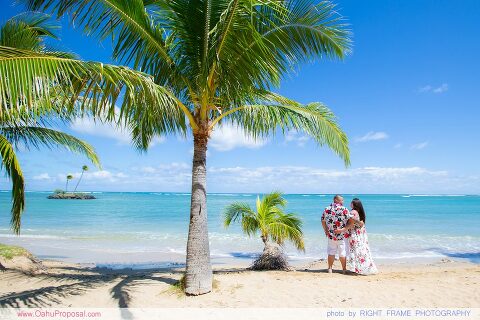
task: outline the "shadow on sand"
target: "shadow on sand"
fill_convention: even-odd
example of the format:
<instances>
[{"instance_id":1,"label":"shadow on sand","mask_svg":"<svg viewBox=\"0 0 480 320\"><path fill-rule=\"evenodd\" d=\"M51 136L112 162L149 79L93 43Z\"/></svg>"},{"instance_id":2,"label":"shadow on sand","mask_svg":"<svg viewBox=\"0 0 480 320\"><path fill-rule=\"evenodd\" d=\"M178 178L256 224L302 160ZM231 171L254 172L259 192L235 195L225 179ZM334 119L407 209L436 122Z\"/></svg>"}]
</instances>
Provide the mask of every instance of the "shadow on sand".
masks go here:
<instances>
[{"instance_id":1,"label":"shadow on sand","mask_svg":"<svg viewBox=\"0 0 480 320\"><path fill-rule=\"evenodd\" d=\"M34 289L0 295L0 308L13 307L13 308L26 307L51 307L62 303L62 299L88 294L88 291L104 286L111 286L110 293L111 297L115 300L119 308L128 308L131 301L131 289L145 280L150 280L162 282L171 285L175 284L179 278L165 276L165 274L172 275L184 273L180 270L171 268L165 269L137 270L126 269L118 270L114 270L103 268L93 268L69 267L64 266L60 267L55 267L55 273L47 273L35 276L36 283L40 283L44 280L50 284L50 285ZM21 280L25 275L20 272L10 271L1 275L6 280ZM122 310L122 318L130 318L129 310ZM52 281L56 285L51 285Z\"/></svg>"}]
</instances>

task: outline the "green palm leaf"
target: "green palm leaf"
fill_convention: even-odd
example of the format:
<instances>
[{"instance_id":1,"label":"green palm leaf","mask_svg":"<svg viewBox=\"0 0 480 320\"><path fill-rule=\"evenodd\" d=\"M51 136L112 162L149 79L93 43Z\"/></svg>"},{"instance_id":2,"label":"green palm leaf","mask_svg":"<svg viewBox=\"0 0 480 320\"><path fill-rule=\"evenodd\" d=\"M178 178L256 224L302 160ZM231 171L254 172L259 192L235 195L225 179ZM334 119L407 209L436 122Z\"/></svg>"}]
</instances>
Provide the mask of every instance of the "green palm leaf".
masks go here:
<instances>
[{"instance_id":1,"label":"green palm leaf","mask_svg":"<svg viewBox=\"0 0 480 320\"><path fill-rule=\"evenodd\" d=\"M113 114L116 102L119 102L120 93L124 94L120 105L126 114L136 105L149 104L156 104L174 109L177 107L175 101L167 94L167 90L153 83L147 76L128 68L83 61L46 54L0 46L0 76L2 80L0 84L0 106L4 111L22 108L29 110L35 107L38 112L44 109L51 109L55 103L79 102L79 108L98 115L106 113ZM57 95L60 100L49 102L47 98ZM172 124L171 131L178 130L179 126ZM38 107L37 101L44 101L42 105Z\"/></svg>"},{"instance_id":2,"label":"green palm leaf","mask_svg":"<svg viewBox=\"0 0 480 320\"><path fill-rule=\"evenodd\" d=\"M20 234L21 216L25 206L25 190L23 174L13 147L9 141L2 135L0 135L0 153L2 158L1 167L12 181L12 197L11 220L11 225L13 230L16 234Z\"/></svg>"},{"instance_id":3,"label":"green palm leaf","mask_svg":"<svg viewBox=\"0 0 480 320\"><path fill-rule=\"evenodd\" d=\"M100 167L100 163L93 147L87 143L75 137L65 133L51 129L42 127L16 126L18 127L0 127L0 135L4 136L12 145L16 147L21 146L27 148L33 147L39 149L42 145L48 148L59 147L63 147L70 151L84 155L91 160L94 165Z\"/></svg>"},{"instance_id":4,"label":"green palm leaf","mask_svg":"<svg viewBox=\"0 0 480 320\"><path fill-rule=\"evenodd\" d=\"M255 138L264 137L271 135L275 135L276 129L280 128L282 132L293 131L302 132L313 138L320 145L326 145L335 153L342 158L347 166L350 164L348 138L344 132L340 129L335 116L327 107L320 103L313 103L306 105L290 102L290 104L265 104L251 105L239 108L230 114L224 114L223 121L237 124L243 128L247 134Z\"/></svg>"},{"instance_id":5,"label":"green palm leaf","mask_svg":"<svg viewBox=\"0 0 480 320\"><path fill-rule=\"evenodd\" d=\"M58 25L51 23L49 15L38 13L22 13L6 21L0 29L0 46L11 47L39 52L45 50L46 47L43 40L46 37L57 39L55 32L59 27Z\"/></svg>"},{"instance_id":6,"label":"green palm leaf","mask_svg":"<svg viewBox=\"0 0 480 320\"><path fill-rule=\"evenodd\" d=\"M72 23L83 26L85 33L96 36L102 39L114 39L113 57L129 64L133 62L135 67L151 74L157 79L157 83L164 84L171 82L172 78L179 74L177 65L170 55L171 45L165 38L165 28L159 23L154 23L152 16L148 15L152 10L147 11L145 5L152 5L151 1L146 3L141 0L104 0L56 1L58 2L32 0L27 2L29 8L33 10L43 10L48 8L57 13L58 17L68 13L71 17ZM167 2L160 5L164 10L167 6ZM181 85L186 85L183 81Z\"/></svg>"}]
</instances>

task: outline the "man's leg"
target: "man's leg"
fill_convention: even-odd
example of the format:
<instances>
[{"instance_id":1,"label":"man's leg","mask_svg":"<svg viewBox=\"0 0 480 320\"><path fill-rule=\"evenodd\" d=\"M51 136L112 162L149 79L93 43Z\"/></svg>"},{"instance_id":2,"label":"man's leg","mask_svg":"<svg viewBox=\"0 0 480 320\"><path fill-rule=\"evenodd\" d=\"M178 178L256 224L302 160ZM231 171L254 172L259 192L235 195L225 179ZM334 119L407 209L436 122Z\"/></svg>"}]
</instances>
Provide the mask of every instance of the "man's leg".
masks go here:
<instances>
[{"instance_id":1,"label":"man's leg","mask_svg":"<svg viewBox=\"0 0 480 320\"><path fill-rule=\"evenodd\" d=\"M327 250L328 260L327 258L328 264L328 272L331 273L332 273L332 269L335 258L335 256L337 249L337 244L334 240L330 239L328 241Z\"/></svg>"},{"instance_id":2,"label":"man's leg","mask_svg":"<svg viewBox=\"0 0 480 320\"><path fill-rule=\"evenodd\" d=\"M328 272L331 273L332 271L333 264L335 259L335 255L328 255Z\"/></svg>"},{"instance_id":3,"label":"man's leg","mask_svg":"<svg viewBox=\"0 0 480 320\"><path fill-rule=\"evenodd\" d=\"M341 263L343 272L343 274L346 274L346 247L345 242L343 239L340 243L339 241L339 259Z\"/></svg>"},{"instance_id":4,"label":"man's leg","mask_svg":"<svg viewBox=\"0 0 480 320\"><path fill-rule=\"evenodd\" d=\"M339 257L340 263L341 261L342 268L344 275L346 272L346 257Z\"/></svg>"}]
</instances>

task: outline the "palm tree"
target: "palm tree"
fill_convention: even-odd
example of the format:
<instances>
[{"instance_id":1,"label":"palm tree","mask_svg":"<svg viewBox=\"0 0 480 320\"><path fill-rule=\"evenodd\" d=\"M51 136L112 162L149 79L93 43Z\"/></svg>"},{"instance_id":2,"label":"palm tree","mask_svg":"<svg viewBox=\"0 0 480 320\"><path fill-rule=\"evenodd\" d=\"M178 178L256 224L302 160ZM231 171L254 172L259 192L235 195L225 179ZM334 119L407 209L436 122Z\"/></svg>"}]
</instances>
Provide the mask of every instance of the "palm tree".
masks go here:
<instances>
[{"instance_id":1,"label":"palm tree","mask_svg":"<svg viewBox=\"0 0 480 320\"><path fill-rule=\"evenodd\" d=\"M287 73L303 63L322 58L342 58L350 51L350 37L348 29L330 1L298 0L172 0L166 1L144 0L79 0L73 1L51 0L23 0L31 10L48 10L60 17L68 14L69 20L77 26L81 26L86 34L113 41L113 58L151 75L157 84L165 88L164 95L175 100L176 108L184 114L178 121L187 120L176 127L165 128L170 115L162 110L155 112L149 109L137 116L124 113L130 121L133 141L136 147L146 150L153 136L186 132L182 130L186 126L194 144L190 216L187 246L185 290L187 294L198 295L211 291L212 279L207 222L206 152L211 132L220 125L236 125L256 139L280 132L295 131L304 132L320 145L327 145L349 165L348 139L339 126L333 113L321 103L302 104L270 91L278 86Z\"/></svg>"},{"instance_id":2,"label":"palm tree","mask_svg":"<svg viewBox=\"0 0 480 320\"><path fill-rule=\"evenodd\" d=\"M266 195L260 200L257 196L256 207L256 211L251 208L247 203L236 202L228 206L224 212L224 224L226 228L233 222L240 222L243 232L250 236L255 236L259 234L264 244L264 249L262 254L259 258L255 260L251 268L255 270L289 269L286 257L283 252L281 247L287 239L292 242L298 250L304 251L304 244L301 220L293 213L285 213L283 210L287 203L282 194L277 191Z\"/></svg>"},{"instance_id":3,"label":"palm tree","mask_svg":"<svg viewBox=\"0 0 480 320\"><path fill-rule=\"evenodd\" d=\"M69 180L72 180L74 178L73 175L69 174L66 176L66 185L65 192L68 193L68 186Z\"/></svg>"},{"instance_id":4,"label":"palm tree","mask_svg":"<svg viewBox=\"0 0 480 320\"><path fill-rule=\"evenodd\" d=\"M178 120L169 120L177 116L172 99L168 100L163 93L164 89L153 82L150 76L127 68L79 60L74 54L61 52L45 45L45 38L56 39L55 32L58 27L50 22L48 15L37 13L24 13L10 19L0 26L0 150L3 168L12 182L12 196L11 223L13 231L18 234L21 226L21 217L25 204L24 179L21 168L15 153L15 148L19 145L24 148L45 146L49 148L56 146L63 146L69 150L86 155L98 167L99 161L92 146L70 135L49 128L58 121L67 122L75 116L95 115L108 120L115 119L115 105L120 94L124 94L121 105L123 113L135 117L144 112L143 105L153 105L167 114L165 126L177 127Z\"/></svg>"},{"instance_id":5,"label":"palm tree","mask_svg":"<svg viewBox=\"0 0 480 320\"><path fill-rule=\"evenodd\" d=\"M84 172L89 170L88 166L87 165L83 165L82 167L82 171L79 179L75 187L74 192L75 193L77 189L79 184L81 181L83 177Z\"/></svg>"}]
</instances>

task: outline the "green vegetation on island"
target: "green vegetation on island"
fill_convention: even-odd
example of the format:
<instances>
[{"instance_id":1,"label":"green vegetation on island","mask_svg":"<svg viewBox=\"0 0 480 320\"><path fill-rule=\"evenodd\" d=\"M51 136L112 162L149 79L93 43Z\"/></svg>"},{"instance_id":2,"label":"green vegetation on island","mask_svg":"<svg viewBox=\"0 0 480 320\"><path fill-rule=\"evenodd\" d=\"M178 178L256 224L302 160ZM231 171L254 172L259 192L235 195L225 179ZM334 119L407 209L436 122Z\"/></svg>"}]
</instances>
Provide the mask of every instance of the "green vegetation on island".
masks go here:
<instances>
[{"instance_id":1,"label":"green vegetation on island","mask_svg":"<svg viewBox=\"0 0 480 320\"><path fill-rule=\"evenodd\" d=\"M88 171L88 166L84 165L82 167L82 172L73 192L68 192L68 184L70 180L74 179L74 177L71 173L66 176L66 182L65 191L60 189L58 189L54 190L54 194L47 197L49 199L65 199L84 200L97 199L92 195L87 193L77 192L76 191L80 183L82 178L85 171Z\"/></svg>"}]
</instances>

